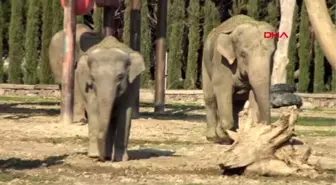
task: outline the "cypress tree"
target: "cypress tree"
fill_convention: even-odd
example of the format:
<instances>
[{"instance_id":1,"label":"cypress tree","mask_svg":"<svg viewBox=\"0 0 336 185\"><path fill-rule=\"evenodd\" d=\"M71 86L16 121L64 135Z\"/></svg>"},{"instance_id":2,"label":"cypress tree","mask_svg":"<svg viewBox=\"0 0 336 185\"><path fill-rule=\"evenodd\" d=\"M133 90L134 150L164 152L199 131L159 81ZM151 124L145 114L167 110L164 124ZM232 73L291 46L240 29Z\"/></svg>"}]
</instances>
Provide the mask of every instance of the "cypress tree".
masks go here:
<instances>
[{"instance_id":1,"label":"cypress tree","mask_svg":"<svg viewBox=\"0 0 336 185\"><path fill-rule=\"evenodd\" d=\"M103 8L101 7L95 7L93 15L94 23L94 31L98 33L102 33L103 27Z\"/></svg>"},{"instance_id":2,"label":"cypress tree","mask_svg":"<svg viewBox=\"0 0 336 185\"><path fill-rule=\"evenodd\" d=\"M314 55L315 53L314 60L314 88L313 86L314 93L322 92L324 89L324 74L325 76L324 69L324 54L317 40L315 38L314 47Z\"/></svg>"},{"instance_id":3,"label":"cypress tree","mask_svg":"<svg viewBox=\"0 0 336 185\"><path fill-rule=\"evenodd\" d=\"M205 41L208 35L214 27L215 27L220 24L220 14L214 2L207 0L204 5L203 12L204 21L203 26L204 31L203 34L203 41Z\"/></svg>"},{"instance_id":4,"label":"cypress tree","mask_svg":"<svg viewBox=\"0 0 336 185\"><path fill-rule=\"evenodd\" d=\"M76 16L76 23L79 24L84 24L84 16Z\"/></svg>"},{"instance_id":5,"label":"cypress tree","mask_svg":"<svg viewBox=\"0 0 336 185\"><path fill-rule=\"evenodd\" d=\"M232 8L231 15L234 16L232 15L237 15L242 13L242 11L246 10L247 6L247 0L232 0Z\"/></svg>"},{"instance_id":6,"label":"cypress tree","mask_svg":"<svg viewBox=\"0 0 336 185\"><path fill-rule=\"evenodd\" d=\"M26 60L24 68L25 68L24 77L24 83L27 84L36 84L37 82L37 74L38 54L37 50L38 48L39 38L38 34L40 22L39 17L40 13L39 1L41 0L29 0L28 16L26 17L28 18L27 22L26 31L25 48L26 54L25 58Z\"/></svg>"},{"instance_id":7,"label":"cypress tree","mask_svg":"<svg viewBox=\"0 0 336 185\"><path fill-rule=\"evenodd\" d=\"M200 22L199 23L200 13L200 4L199 0L192 0L194 1L190 1L190 3L187 12L188 10L188 22L189 32L188 37L189 41L188 50L187 67L185 80L184 87L186 89L191 89L195 87L197 78L197 69L198 51L200 47L200 26L199 28Z\"/></svg>"},{"instance_id":8,"label":"cypress tree","mask_svg":"<svg viewBox=\"0 0 336 185\"><path fill-rule=\"evenodd\" d=\"M172 10L176 12L172 15L170 24L171 28L171 31L169 39L169 44L168 63L167 70L168 68L167 87L167 88L172 89L176 89L181 88L181 82L180 84L181 74L182 57L183 51L183 47L184 25L185 5L185 1L181 1L177 0L179 1L174 1L171 6Z\"/></svg>"},{"instance_id":9,"label":"cypress tree","mask_svg":"<svg viewBox=\"0 0 336 185\"><path fill-rule=\"evenodd\" d=\"M21 83L21 63L24 57L24 48L23 43L24 37L22 33L24 32L22 16L23 9L24 3L22 0L12 0L11 3L11 16L9 32L9 62L8 79L9 83L17 84Z\"/></svg>"},{"instance_id":10,"label":"cypress tree","mask_svg":"<svg viewBox=\"0 0 336 185\"><path fill-rule=\"evenodd\" d=\"M3 62L4 48L3 42L4 40L4 26L1 25L4 25L4 16L3 7L3 3L4 2L0 1L0 26L1 24L0 29L0 83L3 83L4 81L3 65L4 61Z\"/></svg>"},{"instance_id":11,"label":"cypress tree","mask_svg":"<svg viewBox=\"0 0 336 185\"><path fill-rule=\"evenodd\" d=\"M123 14L124 18L123 33L122 39L123 37L123 42L128 45L130 45L130 15L131 13L130 0L125 0L124 2L125 6L124 15Z\"/></svg>"},{"instance_id":12,"label":"cypress tree","mask_svg":"<svg viewBox=\"0 0 336 185\"><path fill-rule=\"evenodd\" d=\"M293 17L293 22L291 34L289 42L288 53L289 62L286 67L287 77L287 83L294 84L295 84L295 80L294 73L298 62L298 58L297 41L297 36L296 36L298 29L298 7L299 6L295 5Z\"/></svg>"},{"instance_id":13,"label":"cypress tree","mask_svg":"<svg viewBox=\"0 0 336 185\"><path fill-rule=\"evenodd\" d=\"M60 0L53 0L52 9L52 17L54 18L52 24L52 35L56 34L57 32L62 30L63 28L63 16L64 12L60 2Z\"/></svg>"},{"instance_id":14,"label":"cypress tree","mask_svg":"<svg viewBox=\"0 0 336 185\"><path fill-rule=\"evenodd\" d=\"M148 5L148 0L142 0L141 15L141 42L140 51L144 58L146 69L142 74L141 77L141 86L144 87L149 87L151 78L150 73L150 68L151 62L150 64L151 54L151 29L149 23L148 16L149 12Z\"/></svg>"},{"instance_id":15,"label":"cypress tree","mask_svg":"<svg viewBox=\"0 0 336 185\"><path fill-rule=\"evenodd\" d=\"M52 11L52 1L48 0L47 1L43 0L42 2L43 8L42 23L43 21L42 30L42 43L41 56L41 60L39 74L39 82L43 84L53 83L52 82L53 80L50 67L49 61L48 50L50 42L52 35L52 26L53 22Z\"/></svg>"},{"instance_id":16,"label":"cypress tree","mask_svg":"<svg viewBox=\"0 0 336 185\"><path fill-rule=\"evenodd\" d=\"M311 52L310 36L309 21L307 11L303 1L301 8L301 14L300 29L299 44L300 42L299 55L299 60L300 62L299 67L300 73L299 78L299 82L298 91L301 92L307 92L308 90L309 85L310 81L310 63L311 59L310 50Z\"/></svg>"},{"instance_id":17,"label":"cypress tree","mask_svg":"<svg viewBox=\"0 0 336 185\"><path fill-rule=\"evenodd\" d=\"M261 0L250 0L248 1L247 10L248 16L252 17L258 20L259 18L259 11L260 13L259 6L260 2L259 1Z\"/></svg>"},{"instance_id":18,"label":"cypress tree","mask_svg":"<svg viewBox=\"0 0 336 185\"><path fill-rule=\"evenodd\" d=\"M278 18L280 15L280 4L279 0L273 0L269 2L268 1L267 8L267 16L265 21L266 21L272 25L272 26L277 27L278 22Z\"/></svg>"}]
</instances>

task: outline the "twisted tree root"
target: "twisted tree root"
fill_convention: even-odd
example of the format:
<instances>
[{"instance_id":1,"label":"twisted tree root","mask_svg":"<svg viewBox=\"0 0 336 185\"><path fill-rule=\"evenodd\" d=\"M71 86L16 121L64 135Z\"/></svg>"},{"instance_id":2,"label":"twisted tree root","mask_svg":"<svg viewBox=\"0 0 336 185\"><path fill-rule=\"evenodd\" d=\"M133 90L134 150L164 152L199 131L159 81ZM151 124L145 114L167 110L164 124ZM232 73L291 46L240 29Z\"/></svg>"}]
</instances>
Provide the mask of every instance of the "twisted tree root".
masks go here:
<instances>
[{"instance_id":1,"label":"twisted tree root","mask_svg":"<svg viewBox=\"0 0 336 185\"><path fill-rule=\"evenodd\" d=\"M288 175L297 173L301 171L306 171L315 172L315 168L307 162L311 154L311 148L299 140L294 138L295 134L294 128L297 118L298 110L293 109L290 113L286 113L281 116L279 120L272 124L254 123L249 119L240 122L239 128L237 132L227 131L229 135L234 141L232 145L228 150L224 151L222 156L219 160L220 166L224 174L229 174L233 173L238 174L250 174L250 173L262 175Z\"/></svg>"}]
</instances>

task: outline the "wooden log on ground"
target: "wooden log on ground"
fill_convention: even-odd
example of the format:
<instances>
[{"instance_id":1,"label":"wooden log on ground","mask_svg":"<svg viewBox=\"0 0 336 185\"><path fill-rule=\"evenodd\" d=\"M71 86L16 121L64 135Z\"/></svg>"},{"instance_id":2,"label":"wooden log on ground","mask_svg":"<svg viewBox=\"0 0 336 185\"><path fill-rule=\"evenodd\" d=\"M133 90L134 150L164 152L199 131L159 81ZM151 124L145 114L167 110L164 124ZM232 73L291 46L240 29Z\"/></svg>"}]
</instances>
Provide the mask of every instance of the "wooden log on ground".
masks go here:
<instances>
[{"instance_id":1,"label":"wooden log on ground","mask_svg":"<svg viewBox=\"0 0 336 185\"><path fill-rule=\"evenodd\" d=\"M308 160L311 154L311 148L302 142L295 138L295 132L294 128L297 118L298 110L292 109L290 113L285 113L279 120L272 124L254 123L249 119L240 121L238 132L228 131L229 136L235 141L228 150L224 151L218 162L224 174L249 174L251 173L261 175L289 175L301 172L315 172L314 166L308 164Z\"/></svg>"}]
</instances>

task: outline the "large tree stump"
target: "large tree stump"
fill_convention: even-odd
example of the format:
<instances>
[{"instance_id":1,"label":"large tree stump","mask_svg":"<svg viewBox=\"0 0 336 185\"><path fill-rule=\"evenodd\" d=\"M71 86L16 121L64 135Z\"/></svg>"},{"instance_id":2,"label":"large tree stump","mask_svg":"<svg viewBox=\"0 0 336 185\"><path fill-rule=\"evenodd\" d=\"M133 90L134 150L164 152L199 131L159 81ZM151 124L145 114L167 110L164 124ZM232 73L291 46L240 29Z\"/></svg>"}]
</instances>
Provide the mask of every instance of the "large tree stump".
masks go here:
<instances>
[{"instance_id":1,"label":"large tree stump","mask_svg":"<svg viewBox=\"0 0 336 185\"><path fill-rule=\"evenodd\" d=\"M228 131L229 136L235 141L230 148L223 152L223 156L219 159L220 166L224 174L247 174L252 173L262 175L285 175L294 174L300 171L315 171L313 166L309 165L307 162L311 152L311 148L299 140L294 138L295 136L294 128L299 110L292 109L290 113L286 113L282 115L279 120L272 124L254 123L248 118L245 120L240 121L238 132Z\"/></svg>"}]
</instances>

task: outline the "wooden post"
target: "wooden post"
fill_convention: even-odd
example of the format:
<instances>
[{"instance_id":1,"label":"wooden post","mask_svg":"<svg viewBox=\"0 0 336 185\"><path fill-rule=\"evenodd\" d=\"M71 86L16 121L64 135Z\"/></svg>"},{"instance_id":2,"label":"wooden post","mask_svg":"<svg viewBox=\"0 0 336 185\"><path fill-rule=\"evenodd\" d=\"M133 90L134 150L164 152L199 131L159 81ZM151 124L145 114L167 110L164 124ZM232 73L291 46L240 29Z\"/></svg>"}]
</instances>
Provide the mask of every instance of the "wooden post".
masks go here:
<instances>
[{"instance_id":1,"label":"wooden post","mask_svg":"<svg viewBox=\"0 0 336 185\"><path fill-rule=\"evenodd\" d=\"M140 42L141 36L140 38L141 28L141 0L131 0L131 4L130 29L130 46L133 50L138 51L140 51ZM136 90L138 91L134 93L138 96L137 97L135 104L132 109L133 110L132 117L134 119L135 119L139 117L139 89ZM136 83L138 83L140 89L140 75L136 80L135 84Z\"/></svg>"},{"instance_id":2,"label":"wooden post","mask_svg":"<svg viewBox=\"0 0 336 185\"><path fill-rule=\"evenodd\" d=\"M63 123L69 124L73 124L73 115L74 93L74 72L75 54L76 48L75 50L76 24L76 13L75 15L76 0L65 0L64 13L64 30L65 34L64 45L64 55L62 81L62 96L61 115L61 119Z\"/></svg>"},{"instance_id":3,"label":"wooden post","mask_svg":"<svg viewBox=\"0 0 336 185\"><path fill-rule=\"evenodd\" d=\"M115 36L116 32L116 30L114 18L114 14L116 9L113 7L104 7L103 21L104 31L104 36Z\"/></svg>"},{"instance_id":4,"label":"wooden post","mask_svg":"<svg viewBox=\"0 0 336 185\"><path fill-rule=\"evenodd\" d=\"M155 103L154 112L164 112L165 104L165 82L166 60L166 43L165 38L166 40L167 18L167 0L159 0L158 3L158 8L157 15L158 19L157 26L156 50L156 60L155 81Z\"/></svg>"}]
</instances>

